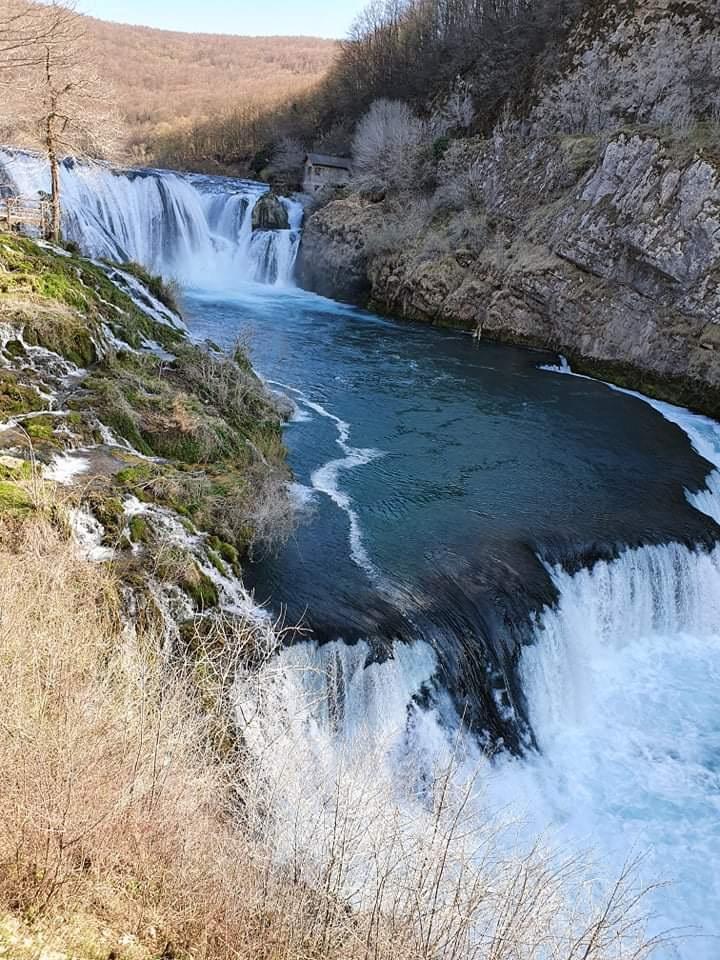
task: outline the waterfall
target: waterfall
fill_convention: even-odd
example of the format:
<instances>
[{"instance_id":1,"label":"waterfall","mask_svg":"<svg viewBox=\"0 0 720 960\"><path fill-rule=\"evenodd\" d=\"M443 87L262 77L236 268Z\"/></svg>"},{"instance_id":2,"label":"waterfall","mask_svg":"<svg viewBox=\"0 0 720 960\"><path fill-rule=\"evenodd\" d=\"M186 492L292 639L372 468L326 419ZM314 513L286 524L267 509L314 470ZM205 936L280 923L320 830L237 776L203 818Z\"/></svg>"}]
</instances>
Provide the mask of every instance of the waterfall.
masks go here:
<instances>
[{"instance_id":1,"label":"waterfall","mask_svg":"<svg viewBox=\"0 0 720 960\"><path fill-rule=\"evenodd\" d=\"M382 818L361 790L368 783L403 807L414 807L434 772L455 763L458 788L481 768L485 801L495 811L512 811L525 820L526 841L551 826L555 838L570 852L592 848L611 878L634 852L644 854L642 880L671 883L651 895L652 934L672 930L688 940L664 946L656 955L663 960L714 960L720 935L716 906L720 899L718 801L720 794L720 549L671 543L625 550L618 558L572 572L548 565L559 600L539 613L533 623L533 642L523 648L518 669L537 746L519 758L502 752L490 761L466 730L442 684L432 636L421 636L412 644L395 643L388 657L378 661L367 643L298 644L280 653L258 685L239 685L239 716L246 738L281 809L302 809L301 822L314 825L311 837L297 837L297 822L278 817L275 842L279 851L325 842L318 824L340 781L349 785L351 808L366 804L369 833ZM682 426L695 448L720 467L720 425L670 405L653 403L666 418ZM710 475L706 491L687 495L693 506L713 517L720 517L720 484L717 471Z\"/></svg>"},{"instance_id":2,"label":"waterfall","mask_svg":"<svg viewBox=\"0 0 720 960\"><path fill-rule=\"evenodd\" d=\"M63 202L63 231L66 239L76 242L87 256L118 261L136 261L151 271L188 287L230 289L245 281L281 286L291 286L303 215L302 204L287 198L281 199L289 214L290 230L252 231L252 211L257 201L269 189L265 184L228 178L154 170L116 170L104 164L89 164L67 161L61 167L61 187ZM16 194L30 199L50 189L48 163L39 156L22 151L0 150L0 179L6 179Z\"/></svg>"}]
</instances>

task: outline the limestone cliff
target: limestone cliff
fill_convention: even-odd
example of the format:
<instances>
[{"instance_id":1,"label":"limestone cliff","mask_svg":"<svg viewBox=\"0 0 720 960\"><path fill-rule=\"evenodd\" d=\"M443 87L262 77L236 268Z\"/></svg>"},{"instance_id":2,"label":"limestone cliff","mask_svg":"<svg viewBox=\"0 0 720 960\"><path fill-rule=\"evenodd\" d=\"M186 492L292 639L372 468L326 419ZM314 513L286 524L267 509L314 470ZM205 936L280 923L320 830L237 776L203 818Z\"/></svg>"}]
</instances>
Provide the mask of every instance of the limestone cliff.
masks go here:
<instances>
[{"instance_id":1,"label":"limestone cliff","mask_svg":"<svg viewBox=\"0 0 720 960\"><path fill-rule=\"evenodd\" d=\"M433 184L402 195L355 192L336 200L308 217L300 262L301 283L322 293L364 303L403 318L464 327L486 337L555 350L567 354L575 367L720 417L720 123L712 104L720 102L720 36L714 3L698 0L680 5L660 0L636 0L589 10L572 38L560 74L530 94L534 105L522 120L513 117L497 125L491 136L452 139L425 180Z\"/></svg>"}]
</instances>

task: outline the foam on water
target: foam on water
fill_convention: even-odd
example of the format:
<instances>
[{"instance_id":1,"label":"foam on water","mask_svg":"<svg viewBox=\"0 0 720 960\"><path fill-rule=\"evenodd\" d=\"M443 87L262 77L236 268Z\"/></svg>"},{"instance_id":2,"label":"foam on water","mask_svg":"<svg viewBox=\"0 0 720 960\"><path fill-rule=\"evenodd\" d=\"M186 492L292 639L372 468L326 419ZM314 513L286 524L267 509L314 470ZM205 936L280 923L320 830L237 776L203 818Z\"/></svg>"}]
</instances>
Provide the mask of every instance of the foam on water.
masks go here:
<instances>
[{"instance_id":1,"label":"foam on water","mask_svg":"<svg viewBox=\"0 0 720 960\"><path fill-rule=\"evenodd\" d=\"M43 469L43 478L63 485L70 484L80 475L86 472L89 468L89 461L85 458L81 456L70 454L59 454L54 456L50 463Z\"/></svg>"},{"instance_id":2,"label":"foam on water","mask_svg":"<svg viewBox=\"0 0 720 960\"><path fill-rule=\"evenodd\" d=\"M485 793L493 810L513 809L526 818L527 838L549 828L567 849L594 848L606 865L604 876L613 877L633 854L645 853L641 879L671 883L651 894L652 933L672 930L679 939L662 947L657 955L668 960L714 960L720 953L720 926L716 909L720 897L720 711L720 547L711 551L670 544L628 550L615 560L572 574L559 567L548 568L560 599L540 613L534 626L535 642L523 650L519 669L539 750L519 759L502 754L490 763L471 742L437 680L432 638L393 646L391 657L377 663L366 644L298 644L275 659L272 700L243 706L255 718L248 742L274 773L278 795L288 791L282 802L290 804L294 782L312 783L311 795L320 810L340 777L367 778L394 790L399 804L416 804L418 787L463 749L457 777L467 777L476 765L484 766ZM720 425L670 405L648 401L685 431L697 451L720 467ZM705 491L687 493L692 504L716 519L720 514L720 472L714 471ZM312 483L336 495L340 460L325 465ZM340 446L348 444L349 426L335 417ZM277 845L290 844L286 821L279 820ZM318 818L309 808L304 814L317 831Z\"/></svg>"},{"instance_id":3,"label":"foam on water","mask_svg":"<svg viewBox=\"0 0 720 960\"><path fill-rule=\"evenodd\" d=\"M364 544L362 530L358 514L354 508L352 498L340 488L339 479L341 474L366 465L384 455L382 450L355 448L349 443L351 430L350 424L338 417L321 404L307 397L301 390L276 381L268 381L273 385L291 393L297 410L309 410L334 423L337 433L336 442L344 454L343 458L334 459L317 468L311 475L312 489L327 496L348 516L349 526L348 537L351 557L377 587L386 590L388 585L382 573L373 562ZM292 420L303 423L304 417L295 415Z\"/></svg>"},{"instance_id":4,"label":"foam on water","mask_svg":"<svg viewBox=\"0 0 720 960\"><path fill-rule=\"evenodd\" d=\"M285 286L291 285L303 214L302 205L292 199L282 198L289 215L290 230L252 231L252 209L268 188L261 183L156 170L115 170L105 165L67 162L61 166L61 186L63 201L63 230L67 239L74 240L88 256L121 262L134 261L163 276L176 278L185 285L225 290L246 281ZM0 150L0 167L20 195L31 199L50 188L48 164L43 158L23 151ZM126 274L128 286L134 283Z\"/></svg>"}]
</instances>

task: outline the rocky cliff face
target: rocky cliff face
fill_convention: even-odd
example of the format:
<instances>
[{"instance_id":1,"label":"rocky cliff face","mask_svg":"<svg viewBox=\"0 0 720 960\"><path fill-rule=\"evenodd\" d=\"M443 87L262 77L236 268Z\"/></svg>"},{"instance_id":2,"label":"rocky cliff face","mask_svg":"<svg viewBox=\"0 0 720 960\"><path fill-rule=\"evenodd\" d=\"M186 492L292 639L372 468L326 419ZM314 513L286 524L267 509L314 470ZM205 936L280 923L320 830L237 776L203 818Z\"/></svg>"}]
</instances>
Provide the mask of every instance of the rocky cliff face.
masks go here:
<instances>
[{"instance_id":1,"label":"rocky cliff face","mask_svg":"<svg viewBox=\"0 0 720 960\"><path fill-rule=\"evenodd\" d=\"M558 71L528 91L529 110L523 119L499 123L491 137L453 139L434 170L423 169L423 187L374 201L357 193L338 199L309 217L301 257L301 283L324 294L366 303L400 317L464 327L482 336L551 349L567 354L576 367L720 417L720 51L720 31L716 0L628 0L588 6L558 59Z\"/></svg>"},{"instance_id":2,"label":"rocky cliff face","mask_svg":"<svg viewBox=\"0 0 720 960\"><path fill-rule=\"evenodd\" d=\"M558 141L464 145L463 150L477 150L475 174L484 187L484 219L469 223L465 239L449 238L447 228L460 214L433 213L417 235L388 251L377 252L376 232L402 221L402 211L356 198L338 200L309 218L304 246L304 281L324 293L364 302L400 317L465 327L487 337L564 352L578 368L720 416L720 166L704 148L663 144L657 136L620 134L605 143L594 137L571 137Z\"/></svg>"},{"instance_id":3,"label":"rocky cliff face","mask_svg":"<svg viewBox=\"0 0 720 960\"><path fill-rule=\"evenodd\" d=\"M385 216L381 206L364 202L355 196L332 202L307 218L295 272L301 285L322 295L356 303L366 303L371 294L372 287L369 275L370 255L367 246L369 238L382 227Z\"/></svg>"}]
</instances>

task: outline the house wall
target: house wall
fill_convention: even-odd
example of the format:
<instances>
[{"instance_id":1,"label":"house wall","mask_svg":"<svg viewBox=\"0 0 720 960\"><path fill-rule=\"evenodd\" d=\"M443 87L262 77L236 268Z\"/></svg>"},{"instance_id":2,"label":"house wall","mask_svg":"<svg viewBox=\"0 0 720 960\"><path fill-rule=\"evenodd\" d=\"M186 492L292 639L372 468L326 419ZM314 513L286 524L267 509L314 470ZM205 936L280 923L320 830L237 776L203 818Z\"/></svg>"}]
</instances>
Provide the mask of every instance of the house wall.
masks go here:
<instances>
[{"instance_id":1,"label":"house wall","mask_svg":"<svg viewBox=\"0 0 720 960\"><path fill-rule=\"evenodd\" d=\"M305 168L304 187L306 192L313 193L325 186L343 186L348 184L350 177L349 171L341 168L320 166L307 164Z\"/></svg>"}]
</instances>

